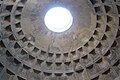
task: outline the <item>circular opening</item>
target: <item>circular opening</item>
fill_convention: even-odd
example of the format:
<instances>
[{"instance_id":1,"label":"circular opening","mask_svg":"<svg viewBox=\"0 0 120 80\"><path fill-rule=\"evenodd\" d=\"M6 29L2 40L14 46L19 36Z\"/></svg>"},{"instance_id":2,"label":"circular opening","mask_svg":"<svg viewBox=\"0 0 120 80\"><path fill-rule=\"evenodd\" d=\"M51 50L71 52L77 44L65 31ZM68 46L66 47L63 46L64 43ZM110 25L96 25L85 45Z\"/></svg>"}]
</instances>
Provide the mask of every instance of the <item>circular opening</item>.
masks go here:
<instances>
[{"instance_id":1,"label":"circular opening","mask_svg":"<svg viewBox=\"0 0 120 80\"><path fill-rule=\"evenodd\" d=\"M51 8L50 11L49 9L45 16L44 20L45 24L49 30L53 31L54 32L63 32L69 29L71 26L73 22L73 18L70 12L70 11L65 8L61 7L53 7L55 8Z\"/></svg>"}]
</instances>

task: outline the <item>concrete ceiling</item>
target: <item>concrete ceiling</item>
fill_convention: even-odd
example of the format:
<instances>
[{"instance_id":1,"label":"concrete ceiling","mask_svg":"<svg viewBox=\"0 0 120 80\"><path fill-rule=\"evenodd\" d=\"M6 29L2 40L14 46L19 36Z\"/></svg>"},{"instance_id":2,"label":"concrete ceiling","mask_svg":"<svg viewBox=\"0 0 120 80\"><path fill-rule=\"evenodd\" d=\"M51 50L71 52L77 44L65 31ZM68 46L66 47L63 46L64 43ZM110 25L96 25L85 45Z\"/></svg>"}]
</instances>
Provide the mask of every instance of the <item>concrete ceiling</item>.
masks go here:
<instances>
[{"instance_id":1,"label":"concrete ceiling","mask_svg":"<svg viewBox=\"0 0 120 80\"><path fill-rule=\"evenodd\" d=\"M0 80L113 80L120 75L120 0L0 0ZM64 32L60 33L56 33L49 30L45 25L44 21L44 17L46 13L50 8L59 6L64 7L68 9L72 13L74 19L73 24L70 29Z\"/></svg>"}]
</instances>

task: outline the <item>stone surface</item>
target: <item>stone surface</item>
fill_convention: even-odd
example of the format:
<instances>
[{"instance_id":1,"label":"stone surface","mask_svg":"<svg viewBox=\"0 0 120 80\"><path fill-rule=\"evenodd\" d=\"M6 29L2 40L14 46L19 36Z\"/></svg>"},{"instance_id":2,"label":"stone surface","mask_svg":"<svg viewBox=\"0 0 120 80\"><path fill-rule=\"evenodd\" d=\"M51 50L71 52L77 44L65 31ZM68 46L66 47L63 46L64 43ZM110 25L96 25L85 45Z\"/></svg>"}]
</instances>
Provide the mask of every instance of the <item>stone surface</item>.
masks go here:
<instances>
[{"instance_id":1,"label":"stone surface","mask_svg":"<svg viewBox=\"0 0 120 80\"><path fill-rule=\"evenodd\" d=\"M120 73L120 0L57 0L4 0L0 0L0 80L114 80L119 79ZM62 33L55 33L47 29L44 23L44 17L47 11L51 8L57 6L61 6L66 8L71 11L73 16L74 20L72 27L68 30Z\"/></svg>"}]
</instances>

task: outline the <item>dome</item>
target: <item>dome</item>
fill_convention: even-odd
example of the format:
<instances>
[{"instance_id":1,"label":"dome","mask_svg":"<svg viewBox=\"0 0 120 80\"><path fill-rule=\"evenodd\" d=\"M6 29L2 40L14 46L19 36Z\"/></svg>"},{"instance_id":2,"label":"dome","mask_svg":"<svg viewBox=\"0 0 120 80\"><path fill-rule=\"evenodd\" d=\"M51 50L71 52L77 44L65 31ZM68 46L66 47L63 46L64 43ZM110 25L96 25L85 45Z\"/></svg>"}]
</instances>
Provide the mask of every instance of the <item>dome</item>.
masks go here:
<instances>
[{"instance_id":1,"label":"dome","mask_svg":"<svg viewBox=\"0 0 120 80\"><path fill-rule=\"evenodd\" d=\"M120 76L120 0L0 0L0 80L119 80Z\"/></svg>"}]
</instances>

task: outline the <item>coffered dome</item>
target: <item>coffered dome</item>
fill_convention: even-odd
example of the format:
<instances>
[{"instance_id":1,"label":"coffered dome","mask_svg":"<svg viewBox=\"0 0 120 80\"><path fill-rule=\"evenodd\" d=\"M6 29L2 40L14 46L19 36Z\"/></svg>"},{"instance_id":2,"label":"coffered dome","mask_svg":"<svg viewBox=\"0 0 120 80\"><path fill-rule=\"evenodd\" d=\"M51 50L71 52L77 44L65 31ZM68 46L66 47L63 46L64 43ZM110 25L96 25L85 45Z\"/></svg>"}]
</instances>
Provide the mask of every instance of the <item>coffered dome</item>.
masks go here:
<instances>
[{"instance_id":1,"label":"coffered dome","mask_svg":"<svg viewBox=\"0 0 120 80\"><path fill-rule=\"evenodd\" d=\"M0 0L0 80L113 80L118 77L119 80L120 72L120 0ZM54 31L47 26L53 27L49 22L45 23L47 12L55 7L59 8L58 7L66 9L72 18L68 19L68 14L62 18L61 15L65 13L60 10L59 15L50 15L53 17L47 21L54 23L52 20L54 19L55 23L54 28L59 31ZM61 27L64 22L69 22L65 24L70 27L65 29L67 30L60 31Z\"/></svg>"}]
</instances>

